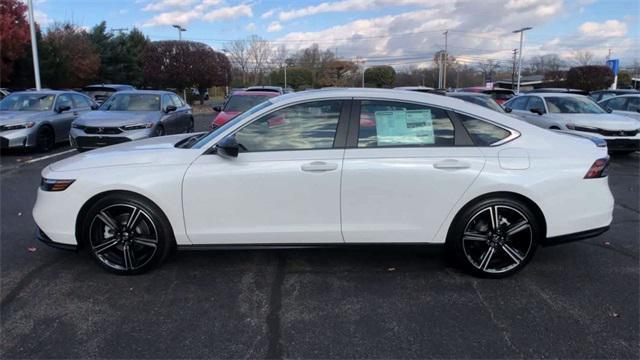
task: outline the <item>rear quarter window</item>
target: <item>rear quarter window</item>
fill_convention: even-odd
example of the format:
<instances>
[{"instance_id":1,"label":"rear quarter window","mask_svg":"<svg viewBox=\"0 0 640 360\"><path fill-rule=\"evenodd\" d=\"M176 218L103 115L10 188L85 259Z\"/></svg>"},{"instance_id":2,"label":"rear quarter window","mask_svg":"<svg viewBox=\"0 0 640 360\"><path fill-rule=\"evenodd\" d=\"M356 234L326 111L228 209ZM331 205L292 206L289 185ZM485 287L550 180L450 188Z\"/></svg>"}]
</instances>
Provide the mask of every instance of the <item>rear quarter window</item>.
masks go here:
<instances>
[{"instance_id":1,"label":"rear quarter window","mask_svg":"<svg viewBox=\"0 0 640 360\"><path fill-rule=\"evenodd\" d=\"M457 113L458 117L467 131L472 140L476 146L490 146L498 142L507 138L511 135L511 132L501 127L485 121L463 114Z\"/></svg>"}]
</instances>

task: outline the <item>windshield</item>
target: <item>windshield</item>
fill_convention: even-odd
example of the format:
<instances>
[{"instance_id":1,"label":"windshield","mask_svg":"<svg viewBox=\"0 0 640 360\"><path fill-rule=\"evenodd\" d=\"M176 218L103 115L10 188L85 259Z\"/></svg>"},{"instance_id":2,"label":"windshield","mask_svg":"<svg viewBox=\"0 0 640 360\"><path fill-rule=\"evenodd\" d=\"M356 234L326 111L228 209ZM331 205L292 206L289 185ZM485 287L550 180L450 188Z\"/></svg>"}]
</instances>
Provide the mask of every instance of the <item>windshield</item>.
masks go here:
<instances>
[{"instance_id":1,"label":"windshield","mask_svg":"<svg viewBox=\"0 0 640 360\"><path fill-rule=\"evenodd\" d=\"M504 109L488 96L453 96L461 99L490 109L495 111L504 113Z\"/></svg>"},{"instance_id":2,"label":"windshield","mask_svg":"<svg viewBox=\"0 0 640 360\"><path fill-rule=\"evenodd\" d=\"M52 109L55 97L55 95L49 94L27 93L23 93L19 94L11 94L5 98L0 103L0 110L5 111L48 111Z\"/></svg>"},{"instance_id":3,"label":"windshield","mask_svg":"<svg viewBox=\"0 0 640 360\"><path fill-rule=\"evenodd\" d=\"M223 111L228 112L243 112L262 102L270 98L264 95L232 95L226 103Z\"/></svg>"},{"instance_id":4,"label":"windshield","mask_svg":"<svg viewBox=\"0 0 640 360\"><path fill-rule=\"evenodd\" d=\"M273 104L273 103L269 101L265 101L235 117L223 125L210 132L205 136L191 146L191 148L200 148L204 146L208 143L219 134L225 131L239 122L251 115Z\"/></svg>"},{"instance_id":5,"label":"windshield","mask_svg":"<svg viewBox=\"0 0 640 360\"><path fill-rule=\"evenodd\" d=\"M160 95L152 94L115 94L106 101L99 109L103 111L160 111Z\"/></svg>"},{"instance_id":6,"label":"windshield","mask_svg":"<svg viewBox=\"0 0 640 360\"><path fill-rule=\"evenodd\" d=\"M578 97L568 96L566 97L545 97L547 104L550 113L579 113L598 114L607 113L598 104L591 99L586 97Z\"/></svg>"}]
</instances>

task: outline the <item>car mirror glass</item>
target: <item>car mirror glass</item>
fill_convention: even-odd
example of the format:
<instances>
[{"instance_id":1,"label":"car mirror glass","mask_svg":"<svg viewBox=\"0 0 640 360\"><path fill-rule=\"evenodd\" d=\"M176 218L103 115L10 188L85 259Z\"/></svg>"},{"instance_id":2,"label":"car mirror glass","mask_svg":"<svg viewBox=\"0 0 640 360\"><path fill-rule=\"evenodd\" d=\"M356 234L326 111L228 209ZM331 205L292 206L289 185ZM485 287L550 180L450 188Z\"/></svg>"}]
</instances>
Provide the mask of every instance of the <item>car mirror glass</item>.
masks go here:
<instances>
[{"instance_id":1,"label":"car mirror glass","mask_svg":"<svg viewBox=\"0 0 640 360\"><path fill-rule=\"evenodd\" d=\"M222 110L220 106L213 106L212 109L217 112L221 112Z\"/></svg>"}]
</instances>

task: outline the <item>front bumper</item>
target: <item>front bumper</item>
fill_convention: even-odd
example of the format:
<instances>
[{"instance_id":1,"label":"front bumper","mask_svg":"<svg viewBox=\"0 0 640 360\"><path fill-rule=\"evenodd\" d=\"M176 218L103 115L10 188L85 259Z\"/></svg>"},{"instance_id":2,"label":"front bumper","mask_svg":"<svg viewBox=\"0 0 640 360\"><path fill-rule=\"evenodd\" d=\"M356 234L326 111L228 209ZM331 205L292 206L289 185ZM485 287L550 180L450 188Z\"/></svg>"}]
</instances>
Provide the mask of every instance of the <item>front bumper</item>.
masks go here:
<instances>
[{"instance_id":1,"label":"front bumper","mask_svg":"<svg viewBox=\"0 0 640 360\"><path fill-rule=\"evenodd\" d=\"M72 146L81 149L91 149L133 141L148 138L153 135L153 129L145 129L133 131L129 131L114 135L109 135L105 134L101 135L91 134L87 134L81 129L72 128L69 136Z\"/></svg>"},{"instance_id":2,"label":"front bumper","mask_svg":"<svg viewBox=\"0 0 640 360\"><path fill-rule=\"evenodd\" d=\"M605 138L606 140L608 149L614 151L636 151L640 150L640 139L632 138L628 139L622 138Z\"/></svg>"},{"instance_id":3,"label":"front bumper","mask_svg":"<svg viewBox=\"0 0 640 360\"><path fill-rule=\"evenodd\" d=\"M15 148L29 147L35 145L36 137L35 126L34 128L13 130L7 131L0 133L0 148L4 149Z\"/></svg>"}]
</instances>

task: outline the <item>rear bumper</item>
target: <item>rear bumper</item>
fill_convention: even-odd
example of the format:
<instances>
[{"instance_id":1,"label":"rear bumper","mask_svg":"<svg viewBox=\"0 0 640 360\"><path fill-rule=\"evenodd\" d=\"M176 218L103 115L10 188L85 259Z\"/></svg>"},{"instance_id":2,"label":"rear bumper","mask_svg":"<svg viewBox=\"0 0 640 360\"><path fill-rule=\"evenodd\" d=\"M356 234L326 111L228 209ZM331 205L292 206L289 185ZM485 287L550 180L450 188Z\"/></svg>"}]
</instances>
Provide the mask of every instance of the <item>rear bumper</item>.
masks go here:
<instances>
[{"instance_id":1,"label":"rear bumper","mask_svg":"<svg viewBox=\"0 0 640 360\"><path fill-rule=\"evenodd\" d=\"M48 237L40 228L37 228L36 233L36 239L45 244L52 247L64 250L73 251L77 251L78 249L77 245L70 244L66 244L55 242Z\"/></svg>"},{"instance_id":2,"label":"rear bumper","mask_svg":"<svg viewBox=\"0 0 640 360\"><path fill-rule=\"evenodd\" d=\"M586 239L598 236L604 233L609 230L610 226L606 226L597 228L585 231L553 237L546 238L542 243L543 246L549 246L562 244Z\"/></svg>"}]
</instances>

